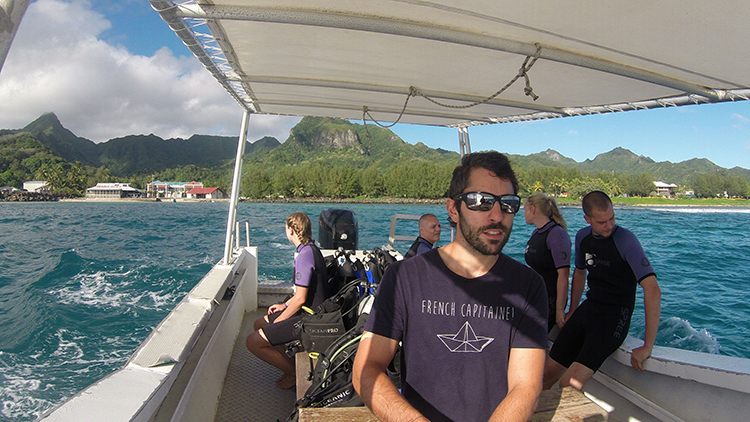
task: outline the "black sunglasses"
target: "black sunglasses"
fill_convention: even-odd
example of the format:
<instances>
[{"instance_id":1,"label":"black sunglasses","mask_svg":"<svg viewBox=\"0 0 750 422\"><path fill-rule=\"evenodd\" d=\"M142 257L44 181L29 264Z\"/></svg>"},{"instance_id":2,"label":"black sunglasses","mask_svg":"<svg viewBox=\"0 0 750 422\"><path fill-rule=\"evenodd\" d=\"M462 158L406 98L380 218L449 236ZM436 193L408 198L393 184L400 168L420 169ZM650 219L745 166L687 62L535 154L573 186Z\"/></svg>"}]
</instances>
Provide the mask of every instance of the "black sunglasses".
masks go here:
<instances>
[{"instance_id":1,"label":"black sunglasses","mask_svg":"<svg viewBox=\"0 0 750 422\"><path fill-rule=\"evenodd\" d=\"M469 210L476 211L490 211L493 207L495 202L499 202L503 212L511 214L515 214L519 211L521 203L521 197L517 195L509 194L499 196L483 192L467 192L459 195L453 199L457 201L460 200L464 202Z\"/></svg>"}]
</instances>

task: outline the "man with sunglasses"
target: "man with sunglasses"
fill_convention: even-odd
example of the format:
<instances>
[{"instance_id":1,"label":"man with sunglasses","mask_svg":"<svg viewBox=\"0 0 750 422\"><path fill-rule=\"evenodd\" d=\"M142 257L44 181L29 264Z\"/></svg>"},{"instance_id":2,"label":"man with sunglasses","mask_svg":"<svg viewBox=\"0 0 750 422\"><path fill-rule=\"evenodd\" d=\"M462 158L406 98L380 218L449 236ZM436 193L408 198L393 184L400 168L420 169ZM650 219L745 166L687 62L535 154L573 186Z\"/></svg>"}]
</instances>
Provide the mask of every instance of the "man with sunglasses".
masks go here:
<instances>
[{"instance_id":1,"label":"man with sunglasses","mask_svg":"<svg viewBox=\"0 0 750 422\"><path fill-rule=\"evenodd\" d=\"M354 386L367 406L383 421L527 421L533 413L540 392L547 344L547 301L545 283L535 271L501 253L510 235L514 217L520 206L517 180L506 157L496 151L464 155L461 165L454 170L447 202L448 215L457 225L456 239L448 245L391 265L383 277L356 356L353 374ZM402 342L401 394L388 377L386 369L399 346Z\"/></svg>"}]
</instances>

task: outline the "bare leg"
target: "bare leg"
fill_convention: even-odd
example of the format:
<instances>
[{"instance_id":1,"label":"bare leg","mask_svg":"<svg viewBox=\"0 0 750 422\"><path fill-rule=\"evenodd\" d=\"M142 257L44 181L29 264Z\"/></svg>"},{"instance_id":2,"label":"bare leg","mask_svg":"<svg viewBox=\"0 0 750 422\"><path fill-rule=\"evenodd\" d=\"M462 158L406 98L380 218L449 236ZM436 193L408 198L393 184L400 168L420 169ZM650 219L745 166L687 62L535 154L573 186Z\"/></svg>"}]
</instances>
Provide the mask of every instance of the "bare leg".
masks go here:
<instances>
[{"instance_id":1,"label":"bare leg","mask_svg":"<svg viewBox=\"0 0 750 422\"><path fill-rule=\"evenodd\" d=\"M563 375L560 381L560 387L571 386L579 390L582 390L583 386L588 380L592 378L594 371L587 367L577 362L574 362Z\"/></svg>"},{"instance_id":2,"label":"bare leg","mask_svg":"<svg viewBox=\"0 0 750 422\"><path fill-rule=\"evenodd\" d=\"M281 370L284 374L276 383L277 387L285 389L291 388L296 384L295 369L293 362L283 353L270 344L266 338L262 330L253 332L249 335L246 341L246 345L249 351L250 351L262 360Z\"/></svg>"},{"instance_id":3,"label":"bare leg","mask_svg":"<svg viewBox=\"0 0 750 422\"><path fill-rule=\"evenodd\" d=\"M562 365L547 356L544 372L543 379L543 389L548 390L552 388L561 378L567 369Z\"/></svg>"},{"instance_id":4,"label":"bare leg","mask_svg":"<svg viewBox=\"0 0 750 422\"><path fill-rule=\"evenodd\" d=\"M263 328L268 325L269 325L268 315L262 317L257 319L254 323L254 330L257 331Z\"/></svg>"}]
</instances>

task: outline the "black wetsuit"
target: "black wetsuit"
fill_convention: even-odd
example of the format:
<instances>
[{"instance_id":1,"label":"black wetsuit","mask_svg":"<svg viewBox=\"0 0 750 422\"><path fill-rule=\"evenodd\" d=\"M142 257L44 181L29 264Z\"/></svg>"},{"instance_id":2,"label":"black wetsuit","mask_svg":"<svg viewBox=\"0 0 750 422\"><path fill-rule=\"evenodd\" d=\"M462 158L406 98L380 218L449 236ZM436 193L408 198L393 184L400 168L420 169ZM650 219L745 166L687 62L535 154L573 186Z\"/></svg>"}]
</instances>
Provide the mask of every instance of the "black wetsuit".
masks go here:
<instances>
[{"instance_id":1,"label":"black wetsuit","mask_svg":"<svg viewBox=\"0 0 750 422\"><path fill-rule=\"evenodd\" d=\"M635 235L626 229L616 226L609 237L603 238L594 235L589 225L578 232L575 242L575 263L577 269L584 269L588 271L587 282L589 289L586 294L586 300L578 307L562 329L550 352L550 357L567 368L574 362L578 362L595 371L622 343L627 336L635 303L636 286L644 279L655 274L651 265Z\"/></svg>"},{"instance_id":2,"label":"black wetsuit","mask_svg":"<svg viewBox=\"0 0 750 422\"><path fill-rule=\"evenodd\" d=\"M552 221L550 221L542 227L534 230L527 244L525 252L525 260L528 265L543 277L547 289L549 310L548 323L548 330L552 330L556 323L557 285L559 268L570 268L571 249L570 238L566 230L561 226Z\"/></svg>"},{"instance_id":3,"label":"black wetsuit","mask_svg":"<svg viewBox=\"0 0 750 422\"><path fill-rule=\"evenodd\" d=\"M418 236L416 240L404 256L404 259L410 258L417 255L427 252L432 249L433 245L425 239L420 236Z\"/></svg>"}]
</instances>

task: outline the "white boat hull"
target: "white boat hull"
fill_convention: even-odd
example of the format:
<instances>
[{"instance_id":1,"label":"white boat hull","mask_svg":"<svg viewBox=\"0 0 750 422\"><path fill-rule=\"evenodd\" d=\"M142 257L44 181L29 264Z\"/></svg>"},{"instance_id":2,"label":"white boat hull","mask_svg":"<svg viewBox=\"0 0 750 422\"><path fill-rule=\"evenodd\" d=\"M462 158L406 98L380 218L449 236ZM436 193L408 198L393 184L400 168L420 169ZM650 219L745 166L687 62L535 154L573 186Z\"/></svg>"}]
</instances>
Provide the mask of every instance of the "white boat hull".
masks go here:
<instances>
[{"instance_id":1,"label":"white boat hull","mask_svg":"<svg viewBox=\"0 0 750 422\"><path fill-rule=\"evenodd\" d=\"M233 265L216 265L159 325L137 350L125 367L92 385L40 419L46 421L106 420L111 421L150 421L159 411L161 419L176 421L207 421L214 420L229 362L245 313L257 309L260 301L266 306L287 294L290 289L258 287L257 278L257 247L240 248ZM622 421L747 421L750 414L750 360L656 346L653 355L646 363L646 373L637 372L630 367L630 350L643 344L640 340L628 336L622 347L608 359L585 389L586 394ZM231 300L221 300L225 290L232 285L238 286Z\"/></svg>"}]
</instances>

